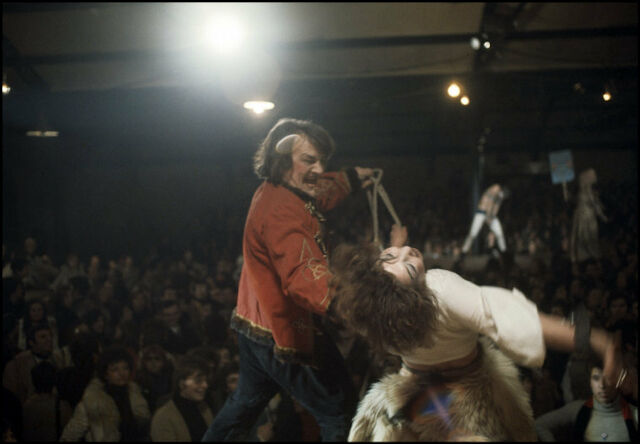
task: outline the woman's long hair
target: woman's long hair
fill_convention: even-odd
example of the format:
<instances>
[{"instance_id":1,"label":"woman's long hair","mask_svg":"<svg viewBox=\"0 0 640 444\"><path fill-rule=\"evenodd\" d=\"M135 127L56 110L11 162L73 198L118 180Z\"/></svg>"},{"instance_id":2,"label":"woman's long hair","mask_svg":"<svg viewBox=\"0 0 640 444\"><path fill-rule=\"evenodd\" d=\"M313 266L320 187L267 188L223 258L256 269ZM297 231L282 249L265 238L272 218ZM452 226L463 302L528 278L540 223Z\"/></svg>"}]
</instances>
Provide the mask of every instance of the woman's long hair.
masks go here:
<instances>
[{"instance_id":1,"label":"woman's long hair","mask_svg":"<svg viewBox=\"0 0 640 444\"><path fill-rule=\"evenodd\" d=\"M407 285L400 282L391 274L385 271L379 258L379 250L372 244L351 245L343 244L337 247L330 260L330 264L333 275L330 286L333 296L328 315L340 321L364 338L375 351L400 354L418 346L428 346L432 344L432 333L435 326L437 307L436 301L430 290L426 287L424 278Z\"/></svg>"}]
</instances>

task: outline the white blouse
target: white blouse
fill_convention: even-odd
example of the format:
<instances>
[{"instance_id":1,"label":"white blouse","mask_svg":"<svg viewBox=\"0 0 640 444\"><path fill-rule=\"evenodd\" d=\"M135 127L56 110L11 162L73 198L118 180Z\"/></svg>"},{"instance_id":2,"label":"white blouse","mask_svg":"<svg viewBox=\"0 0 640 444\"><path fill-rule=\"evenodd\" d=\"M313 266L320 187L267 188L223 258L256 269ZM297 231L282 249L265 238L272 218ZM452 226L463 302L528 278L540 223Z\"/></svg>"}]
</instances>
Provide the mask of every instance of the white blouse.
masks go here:
<instances>
[{"instance_id":1,"label":"white blouse","mask_svg":"<svg viewBox=\"0 0 640 444\"><path fill-rule=\"evenodd\" d=\"M432 365L464 357L471 353L477 344L479 334L484 334L493 340L504 353L518 364L529 367L542 367L546 351L540 322L536 305L515 288L511 291L499 287L479 286L464 279L454 272L441 269L431 269L426 272L426 284L432 291L438 303L438 312L433 347L419 347L402 356L407 365Z\"/></svg>"}]
</instances>

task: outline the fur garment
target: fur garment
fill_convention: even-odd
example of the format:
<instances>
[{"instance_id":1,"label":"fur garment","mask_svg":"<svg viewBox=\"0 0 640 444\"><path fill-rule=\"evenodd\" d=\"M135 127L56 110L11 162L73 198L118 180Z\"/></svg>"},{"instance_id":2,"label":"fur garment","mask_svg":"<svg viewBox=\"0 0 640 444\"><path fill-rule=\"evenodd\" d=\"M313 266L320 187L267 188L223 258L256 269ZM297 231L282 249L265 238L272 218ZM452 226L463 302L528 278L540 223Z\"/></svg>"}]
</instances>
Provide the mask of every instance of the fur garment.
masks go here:
<instances>
[{"instance_id":1,"label":"fur garment","mask_svg":"<svg viewBox=\"0 0 640 444\"><path fill-rule=\"evenodd\" d=\"M459 440L522 441L536 441L533 415L529 397L519 379L516 365L492 344L488 338L481 337L480 365L466 374L446 381L446 387L451 395L451 402L447 409L449 421L441 420L441 416L432 415L433 420L410 421L404 413L405 407L429 387L427 377L419 375L389 374L374 384L360 403L348 437L348 441L438 441Z\"/></svg>"}]
</instances>

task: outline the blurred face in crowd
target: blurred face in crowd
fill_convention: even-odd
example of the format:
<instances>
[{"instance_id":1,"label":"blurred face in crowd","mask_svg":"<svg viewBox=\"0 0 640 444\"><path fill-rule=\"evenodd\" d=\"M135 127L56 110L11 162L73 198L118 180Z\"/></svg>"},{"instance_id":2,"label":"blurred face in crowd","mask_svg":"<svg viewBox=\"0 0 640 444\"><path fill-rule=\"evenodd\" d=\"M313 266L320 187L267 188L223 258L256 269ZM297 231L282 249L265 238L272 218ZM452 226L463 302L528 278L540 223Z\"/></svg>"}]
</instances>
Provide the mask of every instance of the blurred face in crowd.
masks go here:
<instances>
[{"instance_id":1,"label":"blurred face in crowd","mask_svg":"<svg viewBox=\"0 0 640 444\"><path fill-rule=\"evenodd\" d=\"M130 376L130 369L129 364L125 361L120 361L109 364L107 368L105 378L108 384L116 386L124 386L128 384Z\"/></svg>"},{"instance_id":2,"label":"blurred face in crowd","mask_svg":"<svg viewBox=\"0 0 640 444\"><path fill-rule=\"evenodd\" d=\"M593 367L591 371L590 383L592 392L595 399L599 402L603 404L609 404L615 400L616 396L616 392L615 387L610 387L605 384L602 369L597 367Z\"/></svg>"},{"instance_id":3,"label":"blurred face in crowd","mask_svg":"<svg viewBox=\"0 0 640 444\"><path fill-rule=\"evenodd\" d=\"M420 279L424 278L425 270L422 255L417 249L406 246L402 247L391 247L385 250L380 255L380 259L384 270L392 274L401 282L407 284Z\"/></svg>"},{"instance_id":4,"label":"blurred face in crowd","mask_svg":"<svg viewBox=\"0 0 640 444\"><path fill-rule=\"evenodd\" d=\"M615 321L616 320L624 318L627 314L628 309L628 305L626 299L621 297L616 298L611 300L609 308L610 314L611 319Z\"/></svg>"},{"instance_id":5,"label":"blurred face in crowd","mask_svg":"<svg viewBox=\"0 0 640 444\"><path fill-rule=\"evenodd\" d=\"M226 348L222 348L218 350L219 366L221 368L225 366L231 362L230 353L228 349Z\"/></svg>"},{"instance_id":6,"label":"blurred face in crowd","mask_svg":"<svg viewBox=\"0 0 640 444\"><path fill-rule=\"evenodd\" d=\"M146 299L144 294L142 291L138 291L133 293L131 302L133 311L138 312L143 311L146 307Z\"/></svg>"},{"instance_id":7,"label":"blurred face in crowd","mask_svg":"<svg viewBox=\"0 0 640 444\"><path fill-rule=\"evenodd\" d=\"M29 317L32 323L38 322L43 320L44 316L44 305L39 302L31 304L31 305L29 309Z\"/></svg>"},{"instance_id":8,"label":"blurred face in crowd","mask_svg":"<svg viewBox=\"0 0 640 444\"><path fill-rule=\"evenodd\" d=\"M99 316L96 320L91 326L91 329L96 333L100 334L100 335L104 333L105 323L104 317L103 316Z\"/></svg>"},{"instance_id":9,"label":"blurred face in crowd","mask_svg":"<svg viewBox=\"0 0 640 444\"><path fill-rule=\"evenodd\" d=\"M34 340L31 344L31 348L33 352L42 355L48 355L52 352L53 348L53 341L52 332L48 329L43 329L36 332L34 336Z\"/></svg>"},{"instance_id":10,"label":"blurred face in crowd","mask_svg":"<svg viewBox=\"0 0 640 444\"><path fill-rule=\"evenodd\" d=\"M198 402L204 400L208 386L206 375L199 371L197 371L184 380L180 381L180 396L189 400Z\"/></svg>"},{"instance_id":11,"label":"blurred face in crowd","mask_svg":"<svg viewBox=\"0 0 640 444\"><path fill-rule=\"evenodd\" d=\"M78 257L74 254L69 254L67 258L67 264L72 268L74 268L78 266Z\"/></svg>"},{"instance_id":12,"label":"blurred face in crowd","mask_svg":"<svg viewBox=\"0 0 640 444\"><path fill-rule=\"evenodd\" d=\"M586 303L587 308L590 310L599 310L602 306L603 301L604 297L604 294L602 290L597 288L594 288L589 291Z\"/></svg>"},{"instance_id":13,"label":"blurred face in crowd","mask_svg":"<svg viewBox=\"0 0 640 444\"><path fill-rule=\"evenodd\" d=\"M100 268L100 260L99 256L95 255L91 257L89 267L94 270L96 270Z\"/></svg>"},{"instance_id":14,"label":"blurred face in crowd","mask_svg":"<svg viewBox=\"0 0 640 444\"><path fill-rule=\"evenodd\" d=\"M163 292L162 299L163 300L177 300L177 293L176 289L172 288L165 288Z\"/></svg>"},{"instance_id":15,"label":"blurred face in crowd","mask_svg":"<svg viewBox=\"0 0 640 444\"><path fill-rule=\"evenodd\" d=\"M179 326L180 316L181 318L181 312L180 308L178 304L174 304L170 306L165 308L164 308L162 312L164 320L169 327L175 327Z\"/></svg>"},{"instance_id":16,"label":"blurred face in crowd","mask_svg":"<svg viewBox=\"0 0 640 444\"><path fill-rule=\"evenodd\" d=\"M621 290L623 290L627 288L627 276L625 271L621 271L617 274L616 283L616 287Z\"/></svg>"},{"instance_id":17,"label":"blurred face in crowd","mask_svg":"<svg viewBox=\"0 0 640 444\"><path fill-rule=\"evenodd\" d=\"M208 298L207 288L206 284L202 283L196 283L194 286L194 297L199 300L203 300Z\"/></svg>"},{"instance_id":18,"label":"blurred face in crowd","mask_svg":"<svg viewBox=\"0 0 640 444\"><path fill-rule=\"evenodd\" d=\"M554 295L554 300L559 301L567 301L567 294L566 287L563 285L559 285L556 289Z\"/></svg>"},{"instance_id":19,"label":"blurred face in crowd","mask_svg":"<svg viewBox=\"0 0 640 444\"><path fill-rule=\"evenodd\" d=\"M99 292L99 299L101 303L105 303L109 302L112 298L114 293L113 286L113 285L109 280L105 281L101 288Z\"/></svg>"},{"instance_id":20,"label":"blurred face in crowd","mask_svg":"<svg viewBox=\"0 0 640 444\"><path fill-rule=\"evenodd\" d=\"M30 237L26 238L24 243L25 251L29 256L34 255L37 247L37 243L35 239Z\"/></svg>"},{"instance_id":21,"label":"blurred face in crowd","mask_svg":"<svg viewBox=\"0 0 640 444\"><path fill-rule=\"evenodd\" d=\"M324 172L324 167L321 162L321 158L317 149L304 137L298 137L293 146L291 154L292 158L292 167L284 174L283 181L292 187L300 190L313 197L317 197L317 190L316 186L319 175Z\"/></svg>"},{"instance_id":22,"label":"blurred face in crowd","mask_svg":"<svg viewBox=\"0 0 640 444\"><path fill-rule=\"evenodd\" d=\"M239 378L239 374L237 372L233 372L233 373L228 374L225 381L227 390L228 393L232 393L236 390L238 383Z\"/></svg>"},{"instance_id":23,"label":"blurred face in crowd","mask_svg":"<svg viewBox=\"0 0 640 444\"><path fill-rule=\"evenodd\" d=\"M154 353L150 353L145 356L143 360L143 364L145 368L149 373L156 374L160 373L164 367L164 361L163 357L159 354Z\"/></svg>"}]
</instances>

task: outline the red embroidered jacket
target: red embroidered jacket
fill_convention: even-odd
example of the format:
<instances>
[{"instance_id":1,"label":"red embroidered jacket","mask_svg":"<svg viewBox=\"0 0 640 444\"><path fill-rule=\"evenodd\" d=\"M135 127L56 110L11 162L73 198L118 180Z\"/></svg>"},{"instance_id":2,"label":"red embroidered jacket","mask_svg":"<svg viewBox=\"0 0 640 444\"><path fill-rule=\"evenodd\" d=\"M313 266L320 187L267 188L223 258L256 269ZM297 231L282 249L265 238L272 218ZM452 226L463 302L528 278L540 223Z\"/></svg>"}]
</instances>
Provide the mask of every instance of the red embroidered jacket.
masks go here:
<instances>
[{"instance_id":1,"label":"red embroidered jacket","mask_svg":"<svg viewBox=\"0 0 640 444\"><path fill-rule=\"evenodd\" d=\"M345 172L324 173L318 183L320 190L315 200L301 191L264 181L255 192L246 219L243 241L243 266L240 278L237 303L231 322L231 328L260 343L273 346L276 357L284 361L313 364L314 330L313 314L324 314L330 302L328 283L330 276L323 236L323 226L324 218L320 212L332 209L353 190L360 187L355 170L350 169Z\"/></svg>"}]
</instances>

